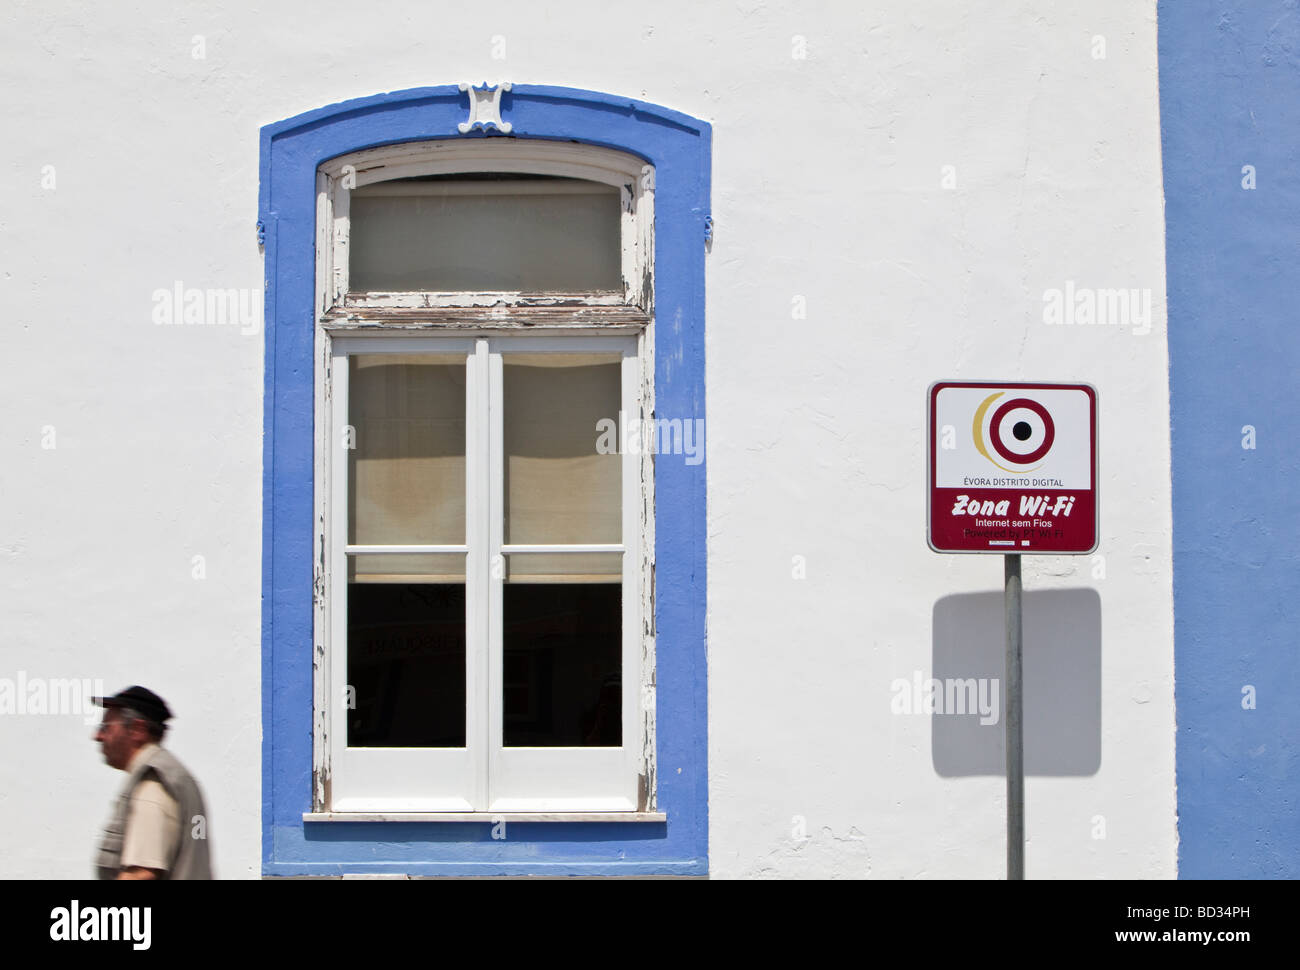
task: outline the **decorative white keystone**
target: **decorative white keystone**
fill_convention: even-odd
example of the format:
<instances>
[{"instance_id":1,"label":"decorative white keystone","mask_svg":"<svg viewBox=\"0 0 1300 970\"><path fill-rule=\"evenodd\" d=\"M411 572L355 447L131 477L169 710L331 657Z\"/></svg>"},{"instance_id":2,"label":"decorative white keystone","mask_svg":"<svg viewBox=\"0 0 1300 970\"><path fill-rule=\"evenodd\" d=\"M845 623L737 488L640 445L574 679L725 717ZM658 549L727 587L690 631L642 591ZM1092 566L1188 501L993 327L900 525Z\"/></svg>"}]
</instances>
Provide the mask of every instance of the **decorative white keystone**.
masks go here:
<instances>
[{"instance_id":1,"label":"decorative white keystone","mask_svg":"<svg viewBox=\"0 0 1300 970\"><path fill-rule=\"evenodd\" d=\"M507 134L513 129L511 123L503 121L500 114L500 101L502 93L511 90L511 82L503 82L496 86L489 86L486 82L480 87L476 87L471 84L463 82L458 85L460 91L469 93L469 116L467 121L458 125L459 132L465 134L479 126L484 130L494 127Z\"/></svg>"}]
</instances>

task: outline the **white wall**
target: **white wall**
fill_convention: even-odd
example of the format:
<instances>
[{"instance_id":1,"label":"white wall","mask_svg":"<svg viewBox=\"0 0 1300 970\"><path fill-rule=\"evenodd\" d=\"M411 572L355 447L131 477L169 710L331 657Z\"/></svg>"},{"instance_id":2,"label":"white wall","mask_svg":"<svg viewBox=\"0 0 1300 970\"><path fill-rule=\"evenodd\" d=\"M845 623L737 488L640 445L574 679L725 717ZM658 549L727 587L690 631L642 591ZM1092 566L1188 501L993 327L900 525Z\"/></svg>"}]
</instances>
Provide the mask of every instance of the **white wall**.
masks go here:
<instances>
[{"instance_id":1,"label":"white wall","mask_svg":"<svg viewBox=\"0 0 1300 970\"><path fill-rule=\"evenodd\" d=\"M486 6L406 3L219 4L180 12L172 4L32 6L0 13L0 122L7 133L0 191L0 248L8 370L0 388L0 677L85 677L152 686L179 712L170 747L193 768L209 796L219 876L256 876L260 869L260 531L262 336L230 327L156 327L152 292L172 285L261 288L255 234L259 126L318 106L386 90L474 79L565 85L629 95L684 111L714 124L714 247L708 259L709 580L711 864L714 875L998 876L1003 862L1001 778L938 776L931 750L931 718L890 714L891 681L931 667L931 611L942 596L1000 588L996 558L936 556L924 546L924 390L935 378L1090 379L1101 391L1104 580L1086 558L1029 561L1025 587L1094 587L1101 598L1102 758L1094 775L1028 779L1029 876L1173 876L1175 855L1168 432L1154 3L1107 0L1065 13L1028 2L773 4L542 5L508 0ZM103 766L80 717L0 716L0 876L86 875L96 833L122 776ZM1049 328L1041 322L1043 292L1071 280L1082 286L1151 288L1156 322L1144 338L1124 328ZM942 166L956 166L957 189L941 189ZM792 556L805 556L807 579L791 579ZM1106 839L1092 839L1093 815L1106 816ZM806 298L807 319L791 319L794 296ZM1106 37L1106 59L1092 58L1094 34ZM191 578L194 555L205 556L206 579ZM54 426L56 448L42 448L43 427ZM810 838L792 839L798 815Z\"/></svg>"},{"instance_id":2,"label":"white wall","mask_svg":"<svg viewBox=\"0 0 1300 970\"><path fill-rule=\"evenodd\" d=\"M1101 767L1092 775L1027 779L1027 876L1034 877L1172 876L1175 872L1174 720L1167 395L1154 3L1105 2L1064 12L1059 4L894 2L831 17L762 14L747 19L748 57L736 59L706 108L716 122L715 245L709 261L710 737L711 872L719 876L999 877L1004 871L1004 779L992 776L940 778L933 759L931 717L891 714L892 680L932 672L931 610L943 596L1002 588L999 557L935 555L925 547L925 390L934 379L1087 380L1100 389L1103 581L1088 558L1026 558L1025 589L1095 587L1101 608ZM1045 327L1042 293L1067 281L1094 287L1150 287L1155 307L1153 329ZM808 60L789 59L789 35L808 35ZM945 165L956 166L957 189L940 188ZM1107 38L1106 59L1091 58L1094 34ZM795 295L806 297L807 319L791 320ZM793 556L806 558L806 580L791 579ZM1027 641L1025 669L1049 645ZM1092 838L1096 815L1105 816L1105 840Z\"/></svg>"}]
</instances>

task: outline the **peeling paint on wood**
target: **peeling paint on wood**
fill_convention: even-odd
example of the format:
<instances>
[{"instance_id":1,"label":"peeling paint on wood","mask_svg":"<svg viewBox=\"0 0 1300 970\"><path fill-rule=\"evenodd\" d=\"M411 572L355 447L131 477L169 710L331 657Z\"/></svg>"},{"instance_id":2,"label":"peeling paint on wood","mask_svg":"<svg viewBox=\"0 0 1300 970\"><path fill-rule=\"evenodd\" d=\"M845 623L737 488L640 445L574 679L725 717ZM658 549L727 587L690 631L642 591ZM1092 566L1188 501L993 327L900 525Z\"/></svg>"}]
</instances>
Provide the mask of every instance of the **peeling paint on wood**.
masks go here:
<instances>
[{"instance_id":1,"label":"peeling paint on wood","mask_svg":"<svg viewBox=\"0 0 1300 970\"><path fill-rule=\"evenodd\" d=\"M406 292L362 291L347 292L338 304L345 307L408 308L429 309L447 307L463 308L468 307L500 308L517 307L570 307L574 308L606 306L639 305L637 300L628 298L623 292L611 290L585 293L525 293L521 291Z\"/></svg>"},{"instance_id":2,"label":"peeling paint on wood","mask_svg":"<svg viewBox=\"0 0 1300 970\"><path fill-rule=\"evenodd\" d=\"M640 608L641 624L640 645L642 748L640 759L642 768L640 779L642 794L639 800L642 810L653 811L657 806L656 763L656 655L654 599L655 559L654 449L642 449L640 477L641 482L639 515L641 538L640 542L641 558ZM641 363L640 418L643 423L655 414L654 389L655 357L654 325L652 320L640 336L638 350Z\"/></svg>"},{"instance_id":3,"label":"peeling paint on wood","mask_svg":"<svg viewBox=\"0 0 1300 970\"><path fill-rule=\"evenodd\" d=\"M485 310L468 310L464 308L445 308L434 310L419 310L400 308L362 310L337 308L326 313L321 320L326 330L361 327L424 329L478 329L489 330L566 327L590 332L612 328L639 331L648 326L651 318L638 307L596 307L574 308L544 307L499 307Z\"/></svg>"}]
</instances>

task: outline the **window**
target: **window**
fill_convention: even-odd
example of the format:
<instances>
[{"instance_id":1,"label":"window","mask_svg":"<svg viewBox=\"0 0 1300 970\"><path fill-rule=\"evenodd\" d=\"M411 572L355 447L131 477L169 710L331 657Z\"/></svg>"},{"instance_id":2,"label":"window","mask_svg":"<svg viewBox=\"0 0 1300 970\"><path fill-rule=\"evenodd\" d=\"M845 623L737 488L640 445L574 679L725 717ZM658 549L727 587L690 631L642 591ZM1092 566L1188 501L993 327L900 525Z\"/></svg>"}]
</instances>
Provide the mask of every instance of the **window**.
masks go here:
<instances>
[{"instance_id":1,"label":"window","mask_svg":"<svg viewBox=\"0 0 1300 970\"><path fill-rule=\"evenodd\" d=\"M640 352L649 324L653 170L632 156L601 149L493 138L450 145L436 142L352 154L320 166L318 213L331 241L319 256L322 430L317 487L324 582L317 620L324 657L318 675L320 782L316 813L645 813L653 804L646 724L653 720L653 640L644 632L642 592L652 585L642 537L651 527L651 466L599 433L649 414L650 389Z\"/></svg>"},{"instance_id":2,"label":"window","mask_svg":"<svg viewBox=\"0 0 1300 970\"><path fill-rule=\"evenodd\" d=\"M632 439L639 418L692 424L704 418L704 270L709 217L710 126L660 106L569 88L505 84L499 92L444 86L389 93L314 110L262 128L259 227L266 265L262 606L263 868L264 874L699 874L707 872L708 804L705 633L705 465L696 457L603 447L593 417L625 418ZM512 131L480 131L478 109L494 98Z\"/></svg>"}]
</instances>

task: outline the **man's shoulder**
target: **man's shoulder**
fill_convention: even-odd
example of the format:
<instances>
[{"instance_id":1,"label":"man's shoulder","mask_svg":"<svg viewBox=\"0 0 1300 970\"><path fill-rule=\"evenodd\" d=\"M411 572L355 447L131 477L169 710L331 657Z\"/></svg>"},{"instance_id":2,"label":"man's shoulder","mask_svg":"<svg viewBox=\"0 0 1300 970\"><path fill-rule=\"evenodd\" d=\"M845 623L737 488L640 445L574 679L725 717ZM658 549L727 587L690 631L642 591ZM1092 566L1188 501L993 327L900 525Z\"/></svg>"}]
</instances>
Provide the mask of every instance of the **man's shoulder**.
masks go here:
<instances>
[{"instance_id":1,"label":"man's shoulder","mask_svg":"<svg viewBox=\"0 0 1300 970\"><path fill-rule=\"evenodd\" d=\"M173 752L159 744L155 744L153 749L148 758L150 769L158 774L168 770L177 771L186 775L190 774L188 769Z\"/></svg>"},{"instance_id":2,"label":"man's shoulder","mask_svg":"<svg viewBox=\"0 0 1300 970\"><path fill-rule=\"evenodd\" d=\"M149 773L141 781L132 791L131 800L137 805L155 805L168 814L177 814L178 808L178 802L168 791L158 778Z\"/></svg>"},{"instance_id":3,"label":"man's shoulder","mask_svg":"<svg viewBox=\"0 0 1300 970\"><path fill-rule=\"evenodd\" d=\"M151 755L142 777L158 781L171 797L182 803L193 806L196 811L202 811L203 795L197 780L184 764L166 748L158 745Z\"/></svg>"}]
</instances>

